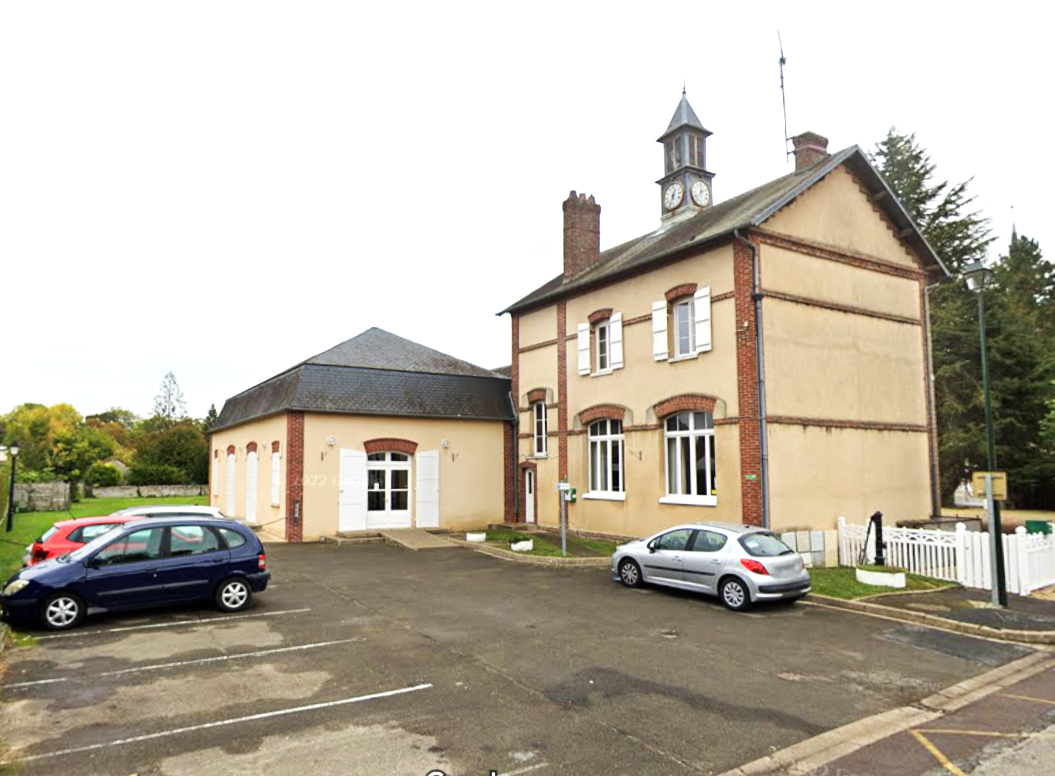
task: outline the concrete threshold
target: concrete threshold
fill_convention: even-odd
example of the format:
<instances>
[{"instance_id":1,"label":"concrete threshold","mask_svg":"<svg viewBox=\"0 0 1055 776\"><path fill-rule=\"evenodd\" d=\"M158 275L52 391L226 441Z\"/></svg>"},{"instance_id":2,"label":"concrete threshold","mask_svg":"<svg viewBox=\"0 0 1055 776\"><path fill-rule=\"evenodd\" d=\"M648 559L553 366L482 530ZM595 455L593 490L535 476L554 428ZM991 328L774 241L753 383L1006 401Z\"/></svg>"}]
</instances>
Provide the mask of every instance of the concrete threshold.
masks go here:
<instances>
[{"instance_id":1,"label":"concrete threshold","mask_svg":"<svg viewBox=\"0 0 1055 776\"><path fill-rule=\"evenodd\" d=\"M414 551L429 549L450 549L458 546L444 538L433 534L423 529L393 529L379 532L385 543L398 545Z\"/></svg>"}]
</instances>

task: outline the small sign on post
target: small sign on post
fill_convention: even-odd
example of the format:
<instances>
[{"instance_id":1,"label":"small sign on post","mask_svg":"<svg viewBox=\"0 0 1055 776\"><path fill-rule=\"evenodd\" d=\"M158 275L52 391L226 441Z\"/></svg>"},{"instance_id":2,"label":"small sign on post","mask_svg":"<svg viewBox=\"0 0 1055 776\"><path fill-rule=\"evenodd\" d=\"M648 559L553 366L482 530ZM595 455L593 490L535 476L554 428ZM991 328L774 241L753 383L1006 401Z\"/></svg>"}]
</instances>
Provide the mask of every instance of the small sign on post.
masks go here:
<instances>
[{"instance_id":1,"label":"small sign on post","mask_svg":"<svg viewBox=\"0 0 1055 776\"><path fill-rule=\"evenodd\" d=\"M994 500L1003 501L1007 499L1007 477L1006 472L985 472L977 471L972 474L972 490L976 497L980 494L986 493L986 477L988 474L991 478L992 496Z\"/></svg>"}]
</instances>

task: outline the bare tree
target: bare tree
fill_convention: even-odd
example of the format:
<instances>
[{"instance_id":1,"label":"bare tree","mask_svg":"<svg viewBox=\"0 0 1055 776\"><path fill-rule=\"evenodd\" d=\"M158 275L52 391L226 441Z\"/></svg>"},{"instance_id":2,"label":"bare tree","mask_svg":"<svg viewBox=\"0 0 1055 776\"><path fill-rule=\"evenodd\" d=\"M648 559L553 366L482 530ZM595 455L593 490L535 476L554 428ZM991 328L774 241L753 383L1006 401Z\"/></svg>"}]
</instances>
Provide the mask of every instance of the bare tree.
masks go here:
<instances>
[{"instance_id":1,"label":"bare tree","mask_svg":"<svg viewBox=\"0 0 1055 776\"><path fill-rule=\"evenodd\" d=\"M176 420L186 417L186 408L183 396L173 372L169 371L164 378L159 392L155 398L153 411L155 417L160 417L169 420Z\"/></svg>"}]
</instances>

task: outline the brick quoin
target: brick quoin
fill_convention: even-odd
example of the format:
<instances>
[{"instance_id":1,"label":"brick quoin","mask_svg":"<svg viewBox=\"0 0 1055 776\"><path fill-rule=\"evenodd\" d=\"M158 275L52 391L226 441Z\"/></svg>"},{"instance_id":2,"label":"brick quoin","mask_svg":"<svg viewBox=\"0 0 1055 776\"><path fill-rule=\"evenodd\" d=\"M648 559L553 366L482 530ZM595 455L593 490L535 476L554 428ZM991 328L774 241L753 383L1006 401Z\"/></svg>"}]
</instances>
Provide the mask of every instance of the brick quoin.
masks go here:
<instances>
[{"instance_id":1,"label":"brick quoin","mask_svg":"<svg viewBox=\"0 0 1055 776\"><path fill-rule=\"evenodd\" d=\"M586 409L579 413L579 419L583 426L587 426L597 420L602 419L611 419L623 421L625 416L626 411L625 407L613 404L601 404Z\"/></svg>"},{"instance_id":2,"label":"brick quoin","mask_svg":"<svg viewBox=\"0 0 1055 776\"><path fill-rule=\"evenodd\" d=\"M287 412L287 421L286 498L285 502L286 518L286 541L300 543L303 539L303 508L304 444L304 413L300 411ZM294 506L296 501L300 502L300 517L294 517Z\"/></svg>"},{"instance_id":3,"label":"brick quoin","mask_svg":"<svg viewBox=\"0 0 1055 776\"><path fill-rule=\"evenodd\" d=\"M371 454L383 452L395 452L414 456L419 443L410 440L395 438L376 438L364 441L363 445L366 453Z\"/></svg>"},{"instance_id":4,"label":"brick quoin","mask_svg":"<svg viewBox=\"0 0 1055 776\"><path fill-rule=\"evenodd\" d=\"M567 319L566 300L560 300L557 305L557 332L559 344L557 349L558 393L558 457L559 477L562 481L568 478L568 443L567 439L568 425L567 368L567 345L565 341L567 329Z\"/></svg>"},{"instance_id":5,"label":"brick quoin","mask_svg":"<svg viewBox=\"0 0 1055 776\"><path fill-rule=\"evenodd\" d=\"M507 522L519 522L520 514L517 508L517 489L522 491L520 475L515 465L519 457L519 443L515 432L519 432L519 414L516 427L506 422L503 434L504 513ZM520 403L519 382L519 316L514 313L511 317L511 389L513 397L513 406L518 408Z\"/></svg>"},{"instance_id":6,"label":"brick quoin","mask_svg":"<svg viewBox=\"0 0 1055 776\"><path fill-rule=\"evenodd\" d=\"M760 430L760 412L757 375L757 355L755 345L756 324L753 296L754 282L751 250L738 240L733 244L734 264L734 297L737 323L748 322L748 326L743 328L738 325L736 335L737 373L737 386L739 410L740 460L742 519L747 524L762 525L762 484ZM754 475L754 479L748 479L748 475Z\"/></svg>"},{"instance_id":7,"label":"brick quoin","mask_svg":"<svg viewBox=\"0 0 1055 776\"><path fill-rule=\"evenodd\" d=\"M699 394L683 394L661 401L655 405L656 416L661 419L680 412L707 412L712 413L716 402L715 398Z\"/></svg>"}]
</instances>

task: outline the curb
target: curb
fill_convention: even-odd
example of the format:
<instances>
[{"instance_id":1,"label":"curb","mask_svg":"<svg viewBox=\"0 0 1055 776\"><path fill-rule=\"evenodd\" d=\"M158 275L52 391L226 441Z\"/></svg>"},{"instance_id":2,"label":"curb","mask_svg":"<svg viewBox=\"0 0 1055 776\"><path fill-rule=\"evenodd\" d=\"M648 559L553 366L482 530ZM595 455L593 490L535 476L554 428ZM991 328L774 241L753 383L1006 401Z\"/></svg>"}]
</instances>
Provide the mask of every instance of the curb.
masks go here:
<instances>
[{"instance_id":1,"label":"curb","mask_svg":"<svg viewBox=\"0 0 1055 776\"><path fill-rule=\"evenodd\" d=\"M1037 652L962 682L911 705L880 713L831 730L725 772L719 776L762 776L768 774L810 774L855 751L878 741L935 719L1055 666L1055 658L1048 653Z\"/></svg>"},{"instance_id":2,"label":"curb","mask_svg":"<svg viewBox=\"0 0 1055 776\"><path fill-rule=\"evenodd\" d=\"M931 614L909 611L858 600L847 600L815 594L811 594L808 599L822 605L870 614L874 614L898 620L937 627L966 634L1004 641L1034 644L1055 645L1055 630L1047 631L1008 630L954 620Z\"/></svg>"},{"instance_id":3,"label":"curb","mask_svg":"<svg viewBox=\"0 0 1055 776\"><path fill-rule=\"evenodd\" d=\"M511 562L523 563L533 565L583 567L607 567L611 565L611 558L572 558L541 556L533 556L462 540L458 539L448 538L448 541L458 545L471 548L480 553Z\"/></svg>"}]
</instances>

